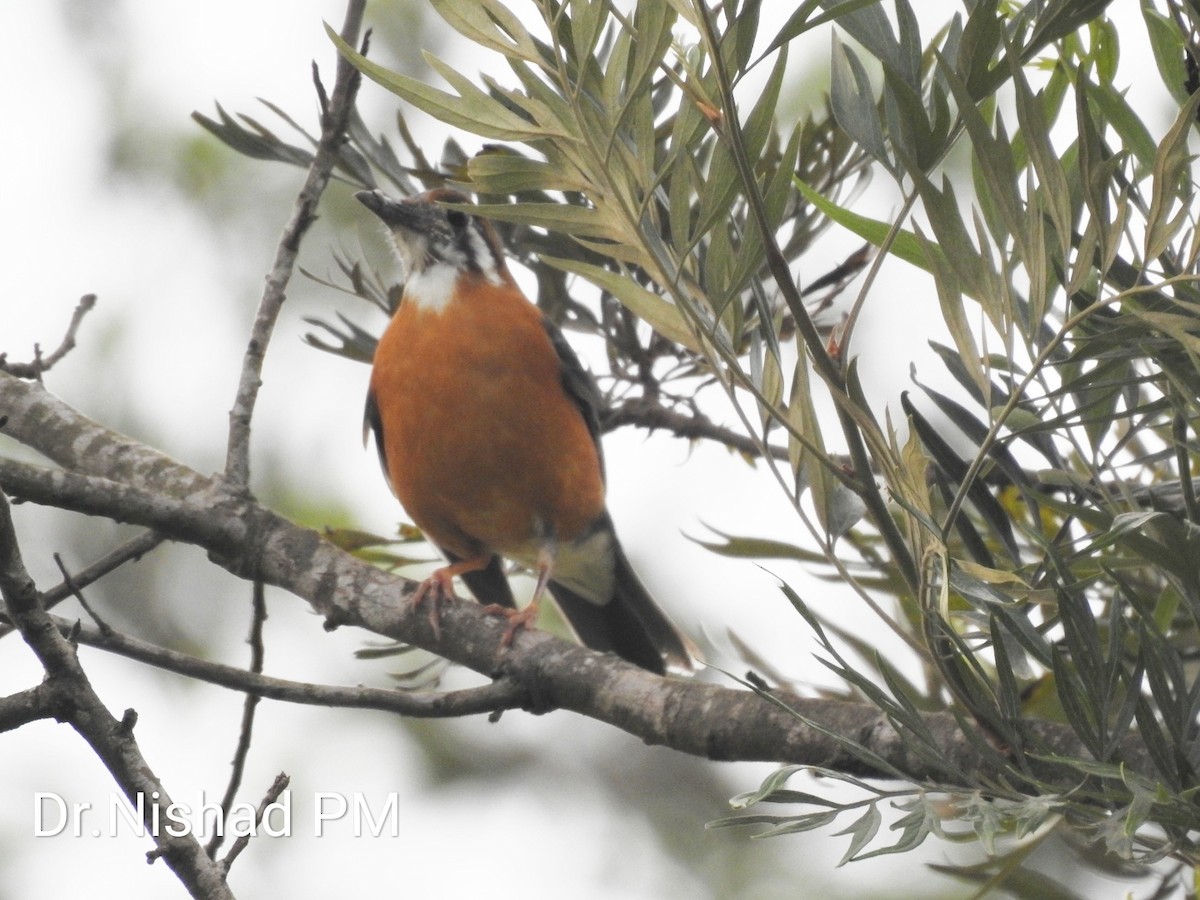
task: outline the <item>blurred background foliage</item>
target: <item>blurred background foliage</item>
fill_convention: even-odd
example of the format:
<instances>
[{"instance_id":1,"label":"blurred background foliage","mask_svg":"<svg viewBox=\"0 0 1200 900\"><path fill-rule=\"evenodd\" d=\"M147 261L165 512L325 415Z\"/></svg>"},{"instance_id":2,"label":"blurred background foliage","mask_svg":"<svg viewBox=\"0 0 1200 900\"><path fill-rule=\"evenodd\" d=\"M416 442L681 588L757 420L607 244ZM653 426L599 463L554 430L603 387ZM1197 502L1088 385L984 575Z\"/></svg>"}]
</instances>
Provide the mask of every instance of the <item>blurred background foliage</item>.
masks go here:
<instances>
[{"instance_id":1,"label":"blurred background foliage","mask_svg":"<svg viewBox=\"0 0 1200 900\"><path fill-rule=\"evenodd\" d=\"M837 832L847 859L916 847L927 835L979 842L967 865L944 867L956 880L1021 896L1088 896L1083 877L1138 878L1151 869L1146 895L1190 882L1195 864L1198 562L1193 468L1197 396L1192 159L1195 11L1186 0L1142 4L1156 71L1132 70L1165 86L1175 105L1165 128L1125 97L1131 71L1103 2L969 3L933 22L906 4L801 2L781 20L753 0L721 4L578 2L372 4L373 48L359 67L406 102L364 109L301 263L316 279L294 281L291 299L311 343L365 360L384 318L352 304L345 316L329 316L329 282L383 309L399 296L379 247L349 249L340 237L358 217L349 189L367 184L405 195L446 181L474 191L536 283L538 304L585 341L603 341L609 427L637 423L731 448L773 476L796 518L782 533L720 536L710 548L735 558L798 560L828 582L850 586L860 608L897 637L886 658L872 629L819 608L807 589L785 589L845 695L884 707L924 759L938 756L923 740L915 710L951 708L1008 769L987 785L960 771L928 784L857 783L823 770L776 772L739 804L797 804L794 812L738 818L774 833ZM111 180L143 193L171 192L207 220L228 262L225 316L244 321L278 228L295 188L294 173L238 154L304 165L306 114L283 106L201 108L198 118L225 146L142 111L122 68L121 6L75 2L62 5L111 102L103 156ZM560 772L649 824L658 846L716 897L788 892L803 847L772 840L747 851L738 831L694 834L732 790L711 766L639 753L633 766L620 745ZM880 305L907 301L881 271L890 258L927 273L947 330L934 349L943 371L914 380L911 394L877 397L860 381L856 343ZM535 740L497 751L494 736L467 723L403 723L404 741L419 747L434 782L554 779ZM351 527L353 511L297 478L286 449L256 441L257 492L300 522ZM129 608L121 624L191 650L239 634L228 603L199 617L194 604ZM121 571L104 590L108 604L171 593L180 580L210 578L196 554L170 549L162 565ZM1059 762L1058 779L1033 776L1027 759L1046 756L1026 722L1033 716L1070 724L1091 755ZM133 406L105 420L163 447L180 440L171 422L139 421ZM789 47L816 34L833 49L828 70L788 63ZM870 181L890 183L898 200L891 212L864 214L856 202ZM112 538L89 521L76 528L81 557L99 554ZM459 129L432 158L426 117ZM1128 738L1143 743L1149 765L1136 774L1122 766ZM832 226L854 238L833 256L818 242ZM828 85L829 99L798 103L798 82ZM777 662L744 650L747 663L774 682ZM476 79L481 49L504 66Z\"/></svg>"}]
</instances>

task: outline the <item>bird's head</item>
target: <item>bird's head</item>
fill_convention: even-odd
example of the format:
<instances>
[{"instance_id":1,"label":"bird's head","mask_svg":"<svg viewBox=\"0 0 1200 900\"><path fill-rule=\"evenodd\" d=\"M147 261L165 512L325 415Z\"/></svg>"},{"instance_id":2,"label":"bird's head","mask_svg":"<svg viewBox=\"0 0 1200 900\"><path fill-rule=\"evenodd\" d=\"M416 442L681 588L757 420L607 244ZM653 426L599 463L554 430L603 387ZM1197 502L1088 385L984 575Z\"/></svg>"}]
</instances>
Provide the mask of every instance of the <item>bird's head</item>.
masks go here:
<instances>
[{"instance_id":1,"label":"bird's head","mask_svg":"<svg viewBox=\"0 0 1200 900\"><path fill-rule=\"evenodd\" d=\"M490 223L462 207L472 205L468 196L450 189L440 188L401 200L395 200L378 190L359 192L354 196L386 225L410 281L438 267L446 267L460 274L473 273L495 283L509 279L502 246Z\"/></svg>"}]
</instances>

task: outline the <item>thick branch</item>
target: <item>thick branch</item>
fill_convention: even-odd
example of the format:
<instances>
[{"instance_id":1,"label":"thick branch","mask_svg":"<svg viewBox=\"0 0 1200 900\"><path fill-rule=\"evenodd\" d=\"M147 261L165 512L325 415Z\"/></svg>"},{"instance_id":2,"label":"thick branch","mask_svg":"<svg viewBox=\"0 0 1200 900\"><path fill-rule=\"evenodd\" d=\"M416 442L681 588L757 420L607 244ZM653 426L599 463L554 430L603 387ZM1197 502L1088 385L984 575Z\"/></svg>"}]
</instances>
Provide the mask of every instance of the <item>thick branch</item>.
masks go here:
<instances>
[{"instance_id":1,"label":"thick branch","mask_svg":"<svg viewBox=\"0 0 1200 900\"><path fill-rule=\"evenodd\" d=\"M5 416L0 432L36 450L65 469L95 475L169 497L187 496L217 487L214 479L187 468L165 454L98 424L47 391L40 383L22 381L0 370L0 406Z\"/></svg>"},{"instance_id":2,"label":"thick branch","mask_svg":"<svg viewBox=\"0 0 1200 900\"><path fill-rule=\"evenodd\" d=\"M607 655L573 645L540 631L520 633L509 652L498 652L504 625L472 603L457 603L444 610L438 639L427 617L405 601L416 587L413 582L379 570L336 548L311 529L302 528L245 498L212 505L203 489L193 498L171 499L99 478L52 471L0 459L0 487L39 503L135 522L208 549L215 561L244 578L259 577L304 599L333 625L356 625L383 636L420 646L491 677L499 673L521 686L527 709L568 709L616 726L648 742L715 759L812 763L861 774L891 775L871 769L819 729L753 694L712 685L662 679ZM869 704L788 697L785 702L815 724L863 743L890 766L914 779L942 780L951 772L994 774L994 760L984 756L948 713L926 713L924 723L942 754L942 762L914 756L881 711ZM1044 756L1084 757L1088 755L1068 727L1052 723L1032 723L1029 735ZM39 387L0 376L0 406ZM1123 748L1125 763L1136 771L1151 772L1143 747ZM195 485L196 473L179 466L179 482ZM86 464L86 460L63 459L64 463ZM61 416L66 405L52 401Z\"/></svg>"},{"instance_id":3,"label":"thick branch","mask_svg":"<svg viewBox=\"0 0 1200 900\"><path fill-rule=\"evenodd\" d=\"M55 695L53 690L44 683L5 697L0 698L0 733L13 730L31 722L47 718L56 718L60 715L54 704Z\"/></svg>"},{"instance_id":4,"label":"thick branch","mask_svg":"<svg viewBox=\"0 0 1200 900\"><path fill-rule=\"evenodd\" d=\"M114 719L93 689L77 658L74 646L54 626L41 604L38 592L20 557L7 499L0 492L0 591L11 619L46 670L44 688L59 695L51 702L61 720L68 722L92 748L134 806L140 797L145 801L145 820L155 842L157 855L161 855L192 896L212 900L233 897L225 882L223 870L207 856L197 840L191 835L174 836L150 827L173 801L140 752L132 732L137 714L128 709L122 720Z\"/></svg>"}]
</instances>

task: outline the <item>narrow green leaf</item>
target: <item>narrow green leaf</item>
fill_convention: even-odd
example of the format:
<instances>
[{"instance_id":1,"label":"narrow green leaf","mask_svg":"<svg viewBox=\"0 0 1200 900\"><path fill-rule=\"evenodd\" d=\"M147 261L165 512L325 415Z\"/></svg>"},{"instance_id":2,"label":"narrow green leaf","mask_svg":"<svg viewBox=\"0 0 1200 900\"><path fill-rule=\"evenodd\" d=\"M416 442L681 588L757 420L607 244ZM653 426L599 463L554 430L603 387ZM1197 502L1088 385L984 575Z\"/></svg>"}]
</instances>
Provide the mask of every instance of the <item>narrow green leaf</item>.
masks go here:
<instances>
[{"instance_id":1,"label":"narrow green leaf","mask_svg":"<svg viewBox=\"0 0 1200 900\"><path fill-rule=\"evenodd\" d=\"M780 52L769 77L757 101L742 126L742 137L746 154L752 165L757 169L759 158L773 130L774 119L787 63L787 54L785 50Z\"/></svg>"},{"instance_id":2,"label":"narrow green leaf","mask_svg":"<svg viewBox=\"0 0 1200 900\"><path fill-rule=\"evenodd\" d=\"M832 46L830 99L834 117L841 128L873 157L887 168L892 169L894 164L887 150L882 123L868 74L854 52L840 41L835 32Z\"/></svg>"},{"instance_id":3,"label":"narrow green leaf","mask_svg":"<svg viewBox=\"0 0 1200 900\"><path fill-rule=\"evenodd\" d=\"M751 65L752 68L772 53L792 40L818 27L864 7L878 4L882 0L847 0L831 5L825 0L804 0L791 15L766 49ZM812 15L816 8L823 4L830 5L830 8L816 15ZM680 0L668 0L673 3Z\"/></svg>"},{"instance_id":4,"label":"narrow green leaf","mask_svg":"<svg viewBox=\"0 0 1200 900\"><path fill-rule=\"evenodd\" d=\"M1196 92L1182 107L1175 121L1159 145L1153 168L1153 187L1151 207L1147 217L1144 257L1147 261L1155 259L1163 252L1187 219L1188 207L1186 203L1176 216L1170 217L1171 208L1180 197L1180 185L1192 157L1188 152L1188 139L1195 125L1196 113L1200 100L1200 92Z\"/></svg>"},{"instance_id":5,"label":"narrow green leaf","mask_svg":"<svg viewBox=\"0 0 1200 900\"><path fill-rule=\"evenodd\" d=\"M614 296L624 305L668 339L696 352L702 352L700 343L678 309L658 295L644 288L627 275L611 271L600 266L575 260L546 256L541 256L542 261L558 269L580 275Z\"/></svg>"},{"instance_id":6,"label":"narrow green leaf","mask_svg":"<svg viewBox=\"0 0 1200 900\"><path fill-rule=\"evenodd\" d=\"M364 74L415 107L448 124L488 138L519 141L536 139L551 134L559 138L569 138L565 134L551 131L524 120L507 109L497 101L477 89L468 97L458 96L429 86L417 79L389 70L359 54L326 23L326 31L342 55Z\"/></svg>"},{"instance_id":7,"label":"narrow green leaf","mask_svg":"<svg viewBox=\"0 0 1200 900\"><path fill-rule=\"evenodd\" d=\"M484 218L490 218L588 238L611 238L612 234L603 217L597 210L589 207L558 203L495 203L472 205L472 211Z\"/></svg>"},{"instance_id":8,"label":"narrow green leaf","mask_svg":"<svg viewBox=\"0 0 1200 900\"><path fill-rule=\"evenodd\" d=\"M743 809L766 799L777 793L797 773L804 771L806 767L799 765L788 765L775 770L764 779L757 790L739 795L730 801L731 807L735 809Z\"/></svg>"},{"instance_id":9,"label":"narrow green leaf","mask_svg":"<svg viewBox=\"0 0 1200 900\"><path fill-rule=\"evenodd\" d=\"M1022 53L1027 58L1045 46L1067 35L1102 15L1111 0L1053 0L1045 5L1045 9L1039 17Z\"/></svg>"},{"instance_id":10,"label":"narrow green leaf","mask_svg":"<svg viewBox=\"0 0 1200 900\"><path fill-rule=\"evenodd\" d=\"M1117 90L1110 84L1094 85L1087 91L1087 97L1103 114L1105 119L1117 133L1121 140L1122 148L1131 151L1139 166L1147 171L1152 170L1157 149L1156 144L1149 130L1127 101L1126 92Z\"/></svg>"},{"instance_id":11,"label":"narrow green leaf","mask_svg":"<svg viewBox=\"0 0 1200 900\"><path fill-rule=\"evenodd\" d=\"M431 0L431 4L441 17L461 34L477 45L493 50L507 57L515 57L536 63L540 61L537 45L532 36L505 6L495 0L473 0L469 3L464 3L459 0ZM593 5L604 7L600 2Z\"/></svg>"},{"instance_id":12,"label":"narrow green leaf","mask_svg":"<svg viewBox=\"0 0 1200 900\"><path fill-rule=\"evenodd\" d=\"M737 15L732 27L726 34L722 41L733 39L736 43L734 55L734 82L748 69L750 57L759 31L760 15L762 0L746 0Z\"/></svg>"},{"instance_id":13,"label":"narrow green leaf","mask_svg":"<svg viewBox=\"0 0 1200 900\"><path fill-rule=\"evenodd\" d=\"M875 837L882 822L882 816L879 811L876 803L870 803L861 817L845 829L835 834L839 836L848 834L852 835L852 841L841 859L837 864L838 868L855 858Z\"/></svg>"},{"instance_id":14,"label":"narrow green leaf","mask_svg":"<svg viewBox=\"0 0 1200 900\"><path fill-rule=\"evenodd\" d=\"M596 48L611 12L610 3L605 0L570 0L570 23L576 57L585 60L594 57ZM457 6L462 5L460 0L448 0Z\"/></svg>"},{"instance_id":15,"label":"narrow green leaf","mask_svg":"<svg viewBox=\"0 0 1200 900\"><path fill-rule=\"evenodd\" d=\"M722 538L723 543L690 538L696 543L713 553L726 557L761 560L768 559L790 559L806 562L814 562L825 559L822 554L785 542L771 539L729 535L715 529L711 529Z\"/></svg>"},{"instance_id":16,"label":"narrow green leaf","mask_svg":"<svg viewBox=\"0 0 1200 900\"><path fill-rule=\"evenodd\" d=\"M578 173L563 166L501 150L477 154L468 161L468 173L476 189L482 193L513 194L529 191L571 191L582 192L591 187L590 183Z\"/></svg>"},{"instance_id":17,"label":"narrow green leaf","mask_svg":"<svg viewBox=\"0 0 1200 900\"><path fill-rule=\"evenodd\" d=\"M1152 53L1162 81L1176 101L1182 104L1188 102L1188 75L1185 64L1186 48L1183 34L1173 21L1158 10L1152 0L1142 0L1141 9L1151 45Z\"/></svg>"},{"instance_id":18,"label":"narrow green leaf","mask_svg":"<svg viewBox=\"0 0 1200 900\"><path fill-rule=\"evenodd\" d=\"M827 199L814 188L797 178L794 184L804 197L832 220L876 246L883 246L892 228L888 223L858 214ZM925 247L935 245L924 245L913 232L901 229L888 250L891 254L928 272L932 272Z\"/></svg>"},{"instance_id":19,"label":"narrow green leaf","mask_svg":"<svg viewBox=\"0 0 1200 900\"><path fill-rule=\"evenodd\" d=\"M1057 152L1050 142L1050 131L1053 123L1045 119L1043 106L1035 96L1022 68L1014 64L1011 79L1015 88L1016 109L1022 137L1040 182L1046 208L1057 232L1059 251L1063 258L1069 252L1073 223L1071 196L1066 174ZM1032 246L1031 256L1041 256L1046 251L1040 243L1030 242ZM1041 315L1034 312L1034 318L1040 321ZM1028 267L1032 261L1028 257L1025 261Z\"/></svg>"}]
</instances>

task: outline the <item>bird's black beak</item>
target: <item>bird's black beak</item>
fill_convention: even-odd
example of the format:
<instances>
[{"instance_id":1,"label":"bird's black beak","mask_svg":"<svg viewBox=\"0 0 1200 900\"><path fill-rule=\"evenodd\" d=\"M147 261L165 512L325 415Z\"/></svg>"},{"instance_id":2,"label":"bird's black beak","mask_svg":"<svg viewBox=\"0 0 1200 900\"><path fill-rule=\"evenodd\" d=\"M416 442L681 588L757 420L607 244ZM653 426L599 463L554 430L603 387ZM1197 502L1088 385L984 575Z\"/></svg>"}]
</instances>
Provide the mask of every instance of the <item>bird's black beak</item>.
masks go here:
<instances>
[{"instance_id":1,"label":"bird's black beak","mask_svg":"<svg viewBox=\"0 0 1200 900\"><path fill-rule=\"evenodd\" d=\"M354 197L390 227L403 227L416 231L422 230L424 219L424 205L395 200L378 190L360 191Z\"/></svg>"}]
</instances>

